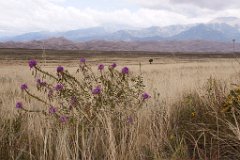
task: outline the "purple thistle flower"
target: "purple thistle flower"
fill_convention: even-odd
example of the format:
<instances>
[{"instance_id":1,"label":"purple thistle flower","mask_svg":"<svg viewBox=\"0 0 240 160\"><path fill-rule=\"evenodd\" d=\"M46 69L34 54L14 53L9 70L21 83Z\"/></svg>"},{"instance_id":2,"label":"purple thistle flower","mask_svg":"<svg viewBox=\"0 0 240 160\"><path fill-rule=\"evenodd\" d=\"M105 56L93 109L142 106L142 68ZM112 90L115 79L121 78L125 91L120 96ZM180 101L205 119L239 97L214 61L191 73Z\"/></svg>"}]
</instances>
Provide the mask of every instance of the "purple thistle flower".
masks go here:
<instances>
[{"instance_id":1,"label":"purple thistle flower","mask_svg":"<svg viewBox=\"0 0 240 160\"><path fill-rule=\"evenodd\" d=\"M130 115L127 119L127 123L129 124L133 124L133 119Z\"/></svg>"},{"instance_id":2,"label":"purple thistle flower","mask_svg":"<svg viewBox=\"0 0 240 160\"><path fill-rule=\"evenodd\" d=\"M123 69L122 67L122 74L128 74L129 72L129 68L128 67L124 67Z\"/></svg>"},{"instance_id":3,"label":"purple thistle flower","mask_svg":"<svg viewBox=\"0 0 240 160\"><path fill-rule=\"evenodd\" d=\"M80 62L82 63L85 63L86 61L86 59L84 58L80 58Z\"/></svg>"},{"instance_id":4,"label":"purple thistle flower","mask_svg":"<svg viewBox=\"0 0 240 160\"><path fill-rule=\"evenodd\" d=\"M51 88L48 93L48 98L52 98L53 94L53 90Z\"/></svg>"},{"instance_id":5,"label":"purple thistle flower","mask_svg":"<svg viewBox=\"0 0 240 160\"><path fill-rule=\"evenodd\" d=\"M40 86L41 82L41 79L37 79L36 81L38 85L39 84Z\"/></svg>"},{"instance_id":6,"label":"purple thistle flower","mask_svg":"<svg viewBox=\"0 0 240 160\"><path fill-rule=\"evenodd\" d=\"M49 113L52 114L56 113L57 112L57 108L52 106L49 108Z\"/></svg>"},{"instance_id":7,"label":"purple thistle flower","mask_svg":"<svg viewBox=\"0 0 240 160\"><path fill-rule=\"evenodd\" d=\"M113 69L117 67L117 65L118 64L114 63L111 65L111 69L112 67Z\"/></svg>"},{"instance_id":8,"label":"purple thistle flower","mask_svg":"<svg viewBox=\"0 0 240 160\"><path fill-rule=\"evenodd\" d=\"M70 102L70 108L75 107L76 106L78 101L76 97L74 96L72 96Z\"/></svg>"},{"instance_id":9,"label":"purple thistle flower","mask_svg":"<svg viewBox=\"0 0 240 160\"><path fill-rule=\"evenodd\" d=\"M143 101L144 100L146 100L152 97L147 93L146 92L142 94Z\"/></svg>"},{"instance_id":10,"label":"purple thistle flower","mask_svg":"<svg viewBox=\"0 0 240 160\"><path fill-rule=\"evenodd\" d=\"M48 84L45 82L41 82L41 86L46 86Z\"/></svg>"},{"instance_id":11,"label":"purple thistle flower","mask_svg":"<svg viewBox=\"0 0 240 160\"><path fill-rule=\"evenodd\" d=\"M96 95L101 93L101 90L100 86L98 86L92 90L92 94Z\"/></svg>"},{"instance_id":12,"label":"purple thistle flower","mask_svg":"<svg viewBox=\"0 0 240 160\"><path fill-rule=\"evenodd\" d=\"M21 102L17 102L16 105L17 110L18 109L22 109L23 108L23 104Z\"/></svg>"},{"instance_id":13,"label":"purple thistle flower","mask_svg":"<svg viewBox=\"0 0 240 160\"><path fill-rule=\"evenodd\" d=\"M48 84L45 82L41 81L41 79L37 79L37 81L36 79L37 85L42 86L46 86Z\"/></svg>"},{"instance_id":14,"label":"purple thistle flower","mask_svg":"<svg viewBox=\"0 0 240 160\"><path fill-rule=\"evenodd\" d=\"M104 69L104 65L102 64L101 63L98 67L98 70L102 71Z\"/></svg>"},{"instance_id":15,"label":"purple thistle flower","mask_svg":"<svg viewBox=\"0 0 240 160\"><path fill-rule=\"evenodd\" d=\"M62 84L57 84L55 87L55 88L56 91L60 91L64 89L62 88L64 88Z\"/></svg>"},{"instance_id":16,"label":"purple thistle flower","mask_svg":"<svg viewBox=\"0 0 240 160\"><path fill-rule=\"evenodd\" d=\"M61 116L60 119L61 124L62 123L66 123L68 119L66 116Z\"/></svg>"},{"instance_id":17,"label":"purple thistle flower","mask_svg":"<svg viewBox=\"0 0 240 160\"><path fill-rule=\"evenodd\" d=\"M28 88L27 84L22 84L21 86L21 90L27 90Z\"/></svg>"},{"instance_id":18,"label":"purple thistle flower","mask_svg":"<svg viewBox=\"0 0 240 160\"><path fill-rule=\"evenodd\" d=\"M57 69L57 73L62 73L64 70L65 69L61 66L58 66Z\"/></svg>"},{"instance_id":19,"label":"purple thistle flower","mask_svg":"<svg viewBox=\"0 0 240 160\"><path fill-rule=\"evenodd\" d=\"M29 60L28 64L29 64L30 69L33 69L31 68L36 67L37 63L37 61L35 60Z\"/></svg>"}]
</instances>

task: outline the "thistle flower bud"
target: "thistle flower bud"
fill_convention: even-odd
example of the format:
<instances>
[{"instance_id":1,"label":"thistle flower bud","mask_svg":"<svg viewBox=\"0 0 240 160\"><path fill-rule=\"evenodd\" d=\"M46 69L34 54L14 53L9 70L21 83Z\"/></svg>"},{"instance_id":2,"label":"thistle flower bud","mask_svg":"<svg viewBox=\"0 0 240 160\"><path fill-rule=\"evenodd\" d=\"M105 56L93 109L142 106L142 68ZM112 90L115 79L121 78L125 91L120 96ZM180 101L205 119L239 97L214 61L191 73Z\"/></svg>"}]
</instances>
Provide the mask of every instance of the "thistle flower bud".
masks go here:
<instances>
[{"instance_id":1,"label":"thistle flower bud","mask_svg":"<svg viewBox=\"0 0 240 160\"><path fill-rule=\"evenodd\" d=\"M23 107L23 106L22 102L17 102L16 105L17 110L18 109L22 109Z\"/></svg>"},{"instance_id":2,"label":"thistle flower bud","mask_svg":"<svg viewBox=\"0 0 240 160\"><path fill-rule=\"evenodd\" d=\"M144 100L146 100L152 97L147 93L146 92L142 94L143 101Z\"/></svg>"},{"instance_id":3,"label":"thistle flower bud","mask_svg":"<svg viewBox=\"0 0 240 160\"><path fill-rule=\"evenodd\" d=\"M98 67L98 70L102 71L104 69L104 65L102 64L101 63Z\"/></svg>"},{"instance_id":4,"label":"thistle flower bud","mask_svg":"<svg viewBox=\"0 0 240 160\"><path fill-rule=\"evenodd\" d=\"M57 73L62 73L64 71L64 67L60 66L58 66L57 69Z\"/></svg>"},{"instance_id":5,"label":"thistle flower bud","mask_svg":"<svg viewBox=\"0 0 240 160\"><path fill-rule=\"evenodd\" d=\"M28 89L28 87L26 83L21 85L21 90L23 91Z\"/></svg>"},{"instance_id":6,"label":"thistle flower bud","mask_svg":"<svg viewBox=\"0 0 240 160\"><path fill-rule=\"evenodd\" d=\"M100 86L98 86L92 90L92 94L95 95L97 95L101 93L101 89Z\"/></svg>"},{"instance_id":7,"label":"thistle flower bud","mask_svg":"<svg viewBox=\"0 0 240 160\"><path fill-rule=\"evenodd\" d=\"M29 60L28 64L29 64L30 69L34 68L35 66L36 68L37 62L36 60Z\"/></svg>"},{"instance_id":8,"label":"thistle flower bud","mask_svg":"<svg viewBox=\"0 0 240 160\"><path fill-rule=\"evenodd\" d=\"M128 67L124 67L122 70L122 74L128 74L129 72L129 68Z\"/></svg>"}]
</instances>

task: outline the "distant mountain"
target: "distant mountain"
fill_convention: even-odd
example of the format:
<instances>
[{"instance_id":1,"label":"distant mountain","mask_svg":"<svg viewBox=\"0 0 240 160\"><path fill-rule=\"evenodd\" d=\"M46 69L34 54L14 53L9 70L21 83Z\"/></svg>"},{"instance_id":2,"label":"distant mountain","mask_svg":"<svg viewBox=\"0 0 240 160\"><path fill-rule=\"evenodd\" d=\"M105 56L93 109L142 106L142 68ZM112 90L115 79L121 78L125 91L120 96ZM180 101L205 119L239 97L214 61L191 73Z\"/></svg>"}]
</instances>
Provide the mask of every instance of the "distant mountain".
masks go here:
<instances>
[{"instance_id":1,"label":"distant mountain","mask_svg":"<svg viewBox=\"0 0 240 160\"><path fill-rule=\"evenodd\" d=\"M93 27L95 28L91 28L75 30L59 33L56 35L64 37L70 40L77 41L87 41L95 39L97 39L97 37L102 37L106 36L111 32L107 32L104 27Z\"/></svg>"},{"instance_id":2,"label":"distant mountain","mask_svg":"<svg viewBox=\"0 0 240 160\"><path fill-rule=\"evenodd\" d=\"M229 26L235 27L239 29L240 29L240 18L234 17L219 17L215 19L214 18L211 22L210 20L210 23L216 23L214 24L218 23L219 24L224 24L222 23L226 24L231 25Z\"/></svg>"},{"instance_id":3,"label":"distant mountain","mask_svg":"<svg viewBox=\"0 0 240 160\"><path fill-rule=\"evenodd\" d=\"M2 41L20 41L20 42L36 40L41 40L48 39L54 37L63 37L70 40L75 41L86 41L91 40L96 38L94 37L100 37L105 36L108 34L103 27L93 27L95 28L90 28L84 29L74 30L63 32L32 32L16 36L12 37L2 38ZM0 39L1 41L1 37Z\"/></svg>"},{"instance_id":4,"label":"distant mountain","mask_svg":"<svg viewBox=\"0 0 240 160\"><path fill-rule=\"evenodd\" d=\"M200 40L219 41L226 41L230 42L233 39L240 40L240 32L235 28L229 25L225 24L218 24L213 23L211 24L200 24L191 28L176 35L172 37L170 37L170 39L175 40Z\"/></svg>"},{"instance_id":5,"label":"distant mountain","mask_svg":"<svg viewBox=\"0 0 240 160\"><path fill-rule=\"evenodd\" d=\"M174 26L160 27L153 27L135 30L121 30L113 32L110 30L103 27L98 27L83 29L75 30L64 32L33 32L11 37L0 38L0 40L5 41L14 41L21 42L35 40L42 40L47 39L53 37L63 37L70 40L75 41L85 41L98 40L119 41L133 41L137 40L141 41L146 40L160 40L164 39L161 37L168 37L174 35L183 31L189 28L189 26L175 25Z\"/></svg>"},{"instance_id":6,"label":"distant mountain","mask_svg":"<svg viewBox=\"0 0 240 160\"><path fill-rule=\"evenodd\" d=\"M37 40L26 42L12 42L12 41L0 43L0 48L17 48L38 49L42 49L43 45L46 49L63 50L89 50L110 51L138 51L161 52L229 52L227 53L233 52L233 48L231 43L222 42L204 41L197 40L185 41L136 41L132 42L120 41L99 41L77 42L73 42L66 39L62 37L58 38L52 38L47 40L41 41L35 41ZM236 46L235 51L240 52L240 45L239 42Z\"/></svg>"},{"instance_id":7,"label":"distant mountain","mask_svg":"<svg viewBox=\"0 0 240 160\"><path fill-rule=\"evenodd\" d=\"M135 33L135 36L140 38L153 37L157 36L162 37L169 37L180 33L190 28L191 27L193 26L191 25L170 25L172 26L162 27L158 27L156 26L144 29L141 30Z\"/></svg>"},{"instance_id":8,"label":"distant mountain","mask_svg":"<svg viewBox=\"0 0 240 160\"><path fill-rule=\"evenodd\" d=\"M125 41L129 42L136 41L173 41L186 41L195 40L210 41L227 42L231 42L233 38L240 42L240 19L235 17L219 17L205 24L178 25L167 26L163 27L154 26L147 28L143 28L137 29L124 26L120 26L121 29L117 30L117 26L113 26L109 25L104 27L97 27L67 31L63 32L33 32L11 37L1 36L0 41L7 41L24 42L36 40L41 40L48 39L56 37L60 37L76 42L99 41Z\"/></svg>"},{"instance_id":9,"label":"distant mountain","mask_svg":"<svg viewBox=\"0 0 240 160\"><path fill-rule=\"evenodd\" d=\"M8 37L7 40L20 41L25 41L38 40L47 39L55 36L56 35L55 33L47 32L32 32L28 33L20 35L13 37Z\"/></svg>"},{"instance_id":10,"label":"distant mountain","mask_svg":"<svg viewBox=\"0 0 240 160\"><path fill-rule=\"evenodd\" d=\"M174 26L160 27L155 26L151 27L137 30L121 30L110 34L104 37L100 38L97 39L99 39L111 41L121 40L124 41L154 41L163 40L166 38L179 33L188 29L189 27L190 29L190 25L183 26L181 25L172 25Z\"/></svg>"}]
</instances>

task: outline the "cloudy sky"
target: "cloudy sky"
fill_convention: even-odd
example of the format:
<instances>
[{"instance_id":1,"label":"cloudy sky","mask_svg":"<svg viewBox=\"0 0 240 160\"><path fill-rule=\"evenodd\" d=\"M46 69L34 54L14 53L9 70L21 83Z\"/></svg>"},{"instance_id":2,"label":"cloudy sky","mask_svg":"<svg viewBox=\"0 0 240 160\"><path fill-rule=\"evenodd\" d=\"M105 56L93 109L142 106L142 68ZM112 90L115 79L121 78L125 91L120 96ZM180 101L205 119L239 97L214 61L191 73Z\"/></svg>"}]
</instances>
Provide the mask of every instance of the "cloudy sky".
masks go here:
<instances>
[{"instance_id":1,"label":"cloudy sky","mask_svg":"<svg viewBox=\"0 0 240 160\"><path fill-rule=\"evenodd\" d=\"M238 17L240 14L240 0L226 0L228 1L220 0L0 0L0 35L13 34L17 34L36 31L61 31L99 26L126 26L135 27L164 26L176 24L184 24L208 22L214 18L218 17L233 16Z\"/></svg>"}]
</instances>

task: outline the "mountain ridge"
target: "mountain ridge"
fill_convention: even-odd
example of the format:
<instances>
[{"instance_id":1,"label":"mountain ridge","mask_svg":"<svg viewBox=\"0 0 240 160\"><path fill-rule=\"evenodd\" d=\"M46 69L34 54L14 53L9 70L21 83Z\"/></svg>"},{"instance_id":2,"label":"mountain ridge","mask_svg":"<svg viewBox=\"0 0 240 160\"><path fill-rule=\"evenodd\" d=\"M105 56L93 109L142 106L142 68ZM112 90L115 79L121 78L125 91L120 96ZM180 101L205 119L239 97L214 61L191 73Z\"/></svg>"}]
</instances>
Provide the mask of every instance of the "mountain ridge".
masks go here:
<instances>
[{"instance_id":1,"label":"mountain ridge","mask_svg":"<svg viewBox=\"0 0 240 160\"><path fill-rule=\"evenodd\" d=\"M8 48L31 49L41 49L46 48L44 49L63 50L87 50L110 51L137 51L160 52L226 52L231 53L236 52L240 52L240 44L236 42L236 47L234 51L232 43L221 42L205 41L198 40L188 41L136 41L132 42L120 41L107 41L99 40L84 42L73 42L66 39L62 37L58 38L54 38L48 39L43 41L37 40L26 42L15 42L11 41L7 42L0 42L0 48Z\"/></svg>"},{"instance_id":2,"label":"mountain ridge","mask_svg":"<svg viewBox=\"0 0 240 160\"><path fill-rule=\"evenodd\" d=\"M8 38L2 38L2 42L0 42L0 48L17 48L38 49L47 48L45 49L68 50L82 50L119 51L131 51L176 52L233 52L237 51L240 52L240 44L238 43L240 40L240 19L235 17L220 17L207 23L201 24L179 25L175 25L162 27L154 26L146 28L130 29L125 29L117 30L109 28L97 27L60 32L32 32ZM235 48L233 48L233 42L236 43Z\"/></svg>"},{"instance_id":3,"label":"mountain ridge","mask_svg":"<svg viewBox=\"0 0 240 160\"><path fill-rule=\"evenodd\" d=\"M32 32L11 37L4 37L0 38L0 41L4 42L9 41L23 42L35 40L41 40L48 39L54 37L63 37L69 40L79 42L83 42L95 40L118 41L153 41L176 40L207 40L223 42L230 42L233 38L240 42L240 19L236 17L220 17L215 19L214 19L207 23L198 24L180 25L174 25L162 27L156 26L152 26L147 28L131 29L119 29L121 30L112 29L109 27L102 27L102 26L83 29L79 29L61 32Z\"/></svg>"}]
</instances>

